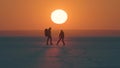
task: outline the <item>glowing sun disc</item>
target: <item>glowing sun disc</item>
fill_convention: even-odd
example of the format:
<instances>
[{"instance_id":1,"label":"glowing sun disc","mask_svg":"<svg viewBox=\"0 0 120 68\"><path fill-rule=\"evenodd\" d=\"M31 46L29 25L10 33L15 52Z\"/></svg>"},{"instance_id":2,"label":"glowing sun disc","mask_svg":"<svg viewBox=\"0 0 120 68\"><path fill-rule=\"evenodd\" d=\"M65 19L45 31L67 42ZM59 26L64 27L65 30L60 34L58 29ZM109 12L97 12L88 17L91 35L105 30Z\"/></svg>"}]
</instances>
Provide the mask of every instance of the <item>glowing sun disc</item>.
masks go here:
<instances>
[{"instance_id":1,"label":"glowing sun disc","mask_svg":"<svg viewBox=\"0 0 120 68\"><path fill-rule=\"evenodd\" d=\"M60 9L56 9L58 10L54 10L51 14L51 19L54 23L58 24L62 24L66 22L68 18L68 15L67 14L64 10Z\"/></svg>"}]
</instances>

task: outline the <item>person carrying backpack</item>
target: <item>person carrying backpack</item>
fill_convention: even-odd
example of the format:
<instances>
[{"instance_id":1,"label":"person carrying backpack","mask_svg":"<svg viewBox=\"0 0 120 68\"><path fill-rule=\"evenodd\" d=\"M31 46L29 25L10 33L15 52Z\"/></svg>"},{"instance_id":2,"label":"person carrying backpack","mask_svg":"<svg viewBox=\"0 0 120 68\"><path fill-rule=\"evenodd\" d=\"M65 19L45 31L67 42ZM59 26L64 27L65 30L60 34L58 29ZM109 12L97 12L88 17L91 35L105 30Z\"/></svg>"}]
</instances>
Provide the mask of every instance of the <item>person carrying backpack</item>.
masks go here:
<instances>
[{"instance_id":1,"label":"person carrying backpack","mask_svg":"<svg viewBox=\"0 0 120 68\"><path fill-rule=\"evenodd\" d=\"M52 44L52 40L51 31L51 27L48 28L50 29L45 29L44 33L45 31L45 35L47 38L46 44L48 45L49 41L51 46Z\"/></svg>"}]
</instances>

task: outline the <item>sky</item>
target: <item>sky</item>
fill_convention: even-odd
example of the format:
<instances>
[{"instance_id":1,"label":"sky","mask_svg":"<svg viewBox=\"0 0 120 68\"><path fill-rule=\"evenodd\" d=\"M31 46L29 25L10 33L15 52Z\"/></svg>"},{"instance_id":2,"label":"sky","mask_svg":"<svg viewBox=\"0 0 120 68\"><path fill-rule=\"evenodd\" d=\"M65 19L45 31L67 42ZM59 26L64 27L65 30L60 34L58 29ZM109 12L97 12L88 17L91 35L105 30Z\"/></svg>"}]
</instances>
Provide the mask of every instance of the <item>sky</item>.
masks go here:
<instances>
[{"instance_id":1,"label":"sky","mask_svg":"<svg viewBox=\"0 0 120 68\"><path fill-rule=\"evenodd\" d=\"M0 0L0 30L42 30L46 28L51 27L54 29L75 29L86 30L90 29L95 30L100 29L107 30L105 29L114 30L120 30L120 0ZM56 24L52 22L50 16L52 11L56 10L54 9L62 9L66 11L68 15L68 19L64 24L60 25Z\"/></svg>"}]
</instances>

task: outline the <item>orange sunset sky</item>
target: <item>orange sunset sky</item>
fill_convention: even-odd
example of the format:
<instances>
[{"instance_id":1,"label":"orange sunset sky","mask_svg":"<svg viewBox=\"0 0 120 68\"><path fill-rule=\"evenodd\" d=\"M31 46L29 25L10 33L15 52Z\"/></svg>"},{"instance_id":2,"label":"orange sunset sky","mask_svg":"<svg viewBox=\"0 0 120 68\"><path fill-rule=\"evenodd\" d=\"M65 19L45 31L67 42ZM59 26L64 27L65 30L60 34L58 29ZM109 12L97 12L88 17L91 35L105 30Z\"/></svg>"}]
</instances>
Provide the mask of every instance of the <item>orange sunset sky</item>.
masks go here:
<instances>
[{"instance_id":1,"label":"orange sunset sky","mask_svg":"<svg viewBox=\"0 0 120 68\"><path fill-rule=\"evenodd\" d=\"M105 29L120 30L120 0L0 0L0 30L41 30L45 28L50 26L54 29L90 29ZM68 19L65 24L60 25L54 24L51 20L50 15L53 10L55 10L56 9L62 9L66 11L68 15Z\"/></svg>"}]
</instances>

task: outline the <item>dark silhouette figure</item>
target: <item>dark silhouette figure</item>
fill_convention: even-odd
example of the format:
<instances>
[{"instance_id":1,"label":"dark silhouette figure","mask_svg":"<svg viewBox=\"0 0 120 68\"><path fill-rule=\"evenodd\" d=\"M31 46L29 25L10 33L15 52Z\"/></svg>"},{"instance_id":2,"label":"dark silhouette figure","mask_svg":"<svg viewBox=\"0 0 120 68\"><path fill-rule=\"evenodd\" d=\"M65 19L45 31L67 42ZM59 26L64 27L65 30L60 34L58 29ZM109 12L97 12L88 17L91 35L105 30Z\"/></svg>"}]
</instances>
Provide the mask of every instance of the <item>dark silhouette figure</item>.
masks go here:
<instances>
[{"instance_id":1,"label":"dark silhouette figure","mask_svg":"<svg viewBox=\"0 0 120 68\"><path fill-rule=\"evenodd\" d=\"M62 29L59 34L59 40L57 42L57 46L61 40L62 42L65 47L64 37L64 33Z\"/></svg>"},{"instance_id":2,"label":"dark silhouette figure","mask_svg":"<svg viewBox=\"0 0 120 68\"><path fill-rule=\"evenodd\" d=\"M51 27L48 29L47 29L45 34L47 38L47 44L46 42L47 46L50 41L50 45L52 45L52 40L51 31Z\"/></svg>"}]
</instances>

